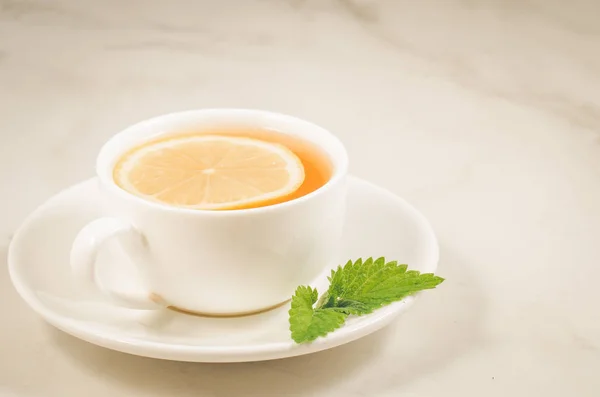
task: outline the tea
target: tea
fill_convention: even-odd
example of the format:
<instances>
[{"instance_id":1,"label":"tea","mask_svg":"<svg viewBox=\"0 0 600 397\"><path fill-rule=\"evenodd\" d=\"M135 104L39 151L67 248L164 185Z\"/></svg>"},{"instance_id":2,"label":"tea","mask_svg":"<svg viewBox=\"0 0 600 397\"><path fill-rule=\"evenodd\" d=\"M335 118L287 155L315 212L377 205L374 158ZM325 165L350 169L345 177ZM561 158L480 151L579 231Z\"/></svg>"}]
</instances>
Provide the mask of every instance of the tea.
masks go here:
<instances>
[{"instance_id":1,"label":"tea","mask_svg":"<svg viewBox=\"0 0 600 397\"><path fill-rule=\"evenodd\" d=\"M299 137L271 130L245 130L221 130L169 135L144 143L126 152L117 162L113 171L113 179L122 189L148 200L179 207L207 210L225 210L255 208L277 204L296 199L312 192L323 186L331 178L332 166L328 155L316 145Z\"/></svg>"}]
</instances>

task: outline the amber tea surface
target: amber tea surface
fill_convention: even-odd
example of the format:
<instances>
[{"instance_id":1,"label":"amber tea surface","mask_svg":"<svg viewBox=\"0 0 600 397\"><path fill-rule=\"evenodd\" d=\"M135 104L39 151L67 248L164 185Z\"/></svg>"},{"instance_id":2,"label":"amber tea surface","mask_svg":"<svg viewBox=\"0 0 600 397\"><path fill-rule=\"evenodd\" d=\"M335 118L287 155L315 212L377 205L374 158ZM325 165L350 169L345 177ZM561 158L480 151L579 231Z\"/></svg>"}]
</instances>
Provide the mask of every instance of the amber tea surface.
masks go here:
<instances>
[{"instance_id":1,"label":"amber tea surface","mask_svg":"<svg viewBox=\"0 0 600 397\"><path fill-rule=\"evenodd\" d=\"M230 129L172 134L141 144L126 152L117 162L113 171L114 180L122 189L147 200L180 207L204 210L229 210L262 207L290 201L308 194L322 187L332 176L332 164L327 154L315 144L296 136L277 131L258 129Z\"/></svg>"}]
</instances>

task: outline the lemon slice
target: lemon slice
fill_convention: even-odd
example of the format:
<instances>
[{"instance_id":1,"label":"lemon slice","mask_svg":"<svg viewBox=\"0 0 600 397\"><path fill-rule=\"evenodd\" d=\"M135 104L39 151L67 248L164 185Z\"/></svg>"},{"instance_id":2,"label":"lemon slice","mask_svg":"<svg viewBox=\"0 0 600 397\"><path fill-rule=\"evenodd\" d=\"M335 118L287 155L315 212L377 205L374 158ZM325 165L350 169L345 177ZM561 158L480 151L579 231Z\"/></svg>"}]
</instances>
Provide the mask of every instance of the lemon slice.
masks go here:
<instances>
[{"instance_id":1,"label":"lemon slice","mask_svg":"<svg viewBox=\"0 0 600 397\"><path fill-rule=\"evenodd\" d=\"M180 207L214 210L253 207L291 194L301 186L304 180L304 169L300 160L292 151L281 145L250 138L212 135L196 135L179 137L143 145L126 154L118 163L113 171L116 183L126 190L144 198Z\"/></svg>"}]
</instances>

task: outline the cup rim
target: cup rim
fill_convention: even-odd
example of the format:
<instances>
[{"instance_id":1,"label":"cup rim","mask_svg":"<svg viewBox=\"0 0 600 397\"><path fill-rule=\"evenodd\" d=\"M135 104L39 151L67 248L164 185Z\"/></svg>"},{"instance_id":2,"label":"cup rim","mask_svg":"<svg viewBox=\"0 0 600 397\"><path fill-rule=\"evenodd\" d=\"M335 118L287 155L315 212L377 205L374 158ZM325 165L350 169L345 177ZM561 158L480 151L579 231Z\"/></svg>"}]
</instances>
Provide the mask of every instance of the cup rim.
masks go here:
<instances>
[{"instance_id":1,"label":"cup rim","mask_svg":"<svg viewBox=\"0 0 600 397\"><path fill-rule=\"evenodd\" d=\"M339 138L328 130L314 123L301 118L282 113L258 109L244 108L201 108L172 112L156 116L139 121L127 127L111 137L101 148L96 160L96 173L102 185L112 193L125 200L153 209L184 214L208 216L232 216L242 214L256 214L276 211L299 205L325 193L342 181L347 176L349 163L346 148ZM224 113L227 112L248 115L252 114L278 118L287 121L305 124L311 128L317 129L326 134L337 148L338 156L334 157L331 150L323 148L331 160L334 166L333 174L325 184L317 189L303 196L285 202L259 207L241 209L221 210L194 209L174 206L163 203L147 200L133 194L118 186L112 177L108 177L104 169L109 165L114 165L111 160L119 156L111 155L112 147L117 140L144 126L165 118L177 118L199 113Z\"/></svg>"}]
</instances>

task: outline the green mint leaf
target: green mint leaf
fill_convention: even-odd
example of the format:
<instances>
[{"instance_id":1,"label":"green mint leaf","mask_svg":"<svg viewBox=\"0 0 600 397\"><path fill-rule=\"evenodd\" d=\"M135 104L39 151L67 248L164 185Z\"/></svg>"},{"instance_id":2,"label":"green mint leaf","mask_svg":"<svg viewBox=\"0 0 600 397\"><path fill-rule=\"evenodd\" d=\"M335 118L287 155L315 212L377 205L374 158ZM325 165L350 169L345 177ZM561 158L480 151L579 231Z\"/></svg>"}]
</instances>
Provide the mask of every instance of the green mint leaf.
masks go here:
<instances>
[{"instance_id":1,"label":"green mint leaf","mask_svg":"<svg viewBox=\"0 0 600 397\"><path fill-rule=\"evenodd\" d=\"M348 314L335 308L319 309L314 309L313 306L317 300L318 296L317 290L306 286L299 286L292 298L291 307L289 311L289 316L290 330L294 341L298 343L308 342L325 335L341 326L345 321Z\"/></svg>"},{"instance_id":2,"label":"green mint leaf","mask_svg":"<svg viewBox=\"0 0 600 397\"><path fill-rule=\"evenodd\" d=\"M298 343L309 342L338 328L343 324L348 315L354 315L358 316L370 313L376 309L402 299L417 292L434 288L445 280L430 273L426 274L407 269L407 265L398 265L396 261L386 262L384 257L374 260L370 258L365 260L359 259L354 262L350 261L334 270L328 278L330 282L329 288L319 299L317 290L306 286L298 287L295 294L292 298L291 308L289 312L289 320L292 339Z\"/></svg>"},{"instance_id":3,"label":"green mint leaf","mask_svg":"<svg viewBox=\"0 0 600 397\"><path fill-rule=\"evenodd\" d=\"M349 314L367 314L378 308L399 300L422 290L434 288L445 280L432 274L421 274L420 272L407 270L407 265L398 265L396 261L386 262L384 257L374 260L370 257L364 261L359 259L353 263L349 261L344 267L338 267L329 278L331 284L326 294L327 300L322 302L322 308L335 307L350 307L353 311Z\"/></svg>"}]
</instances>

